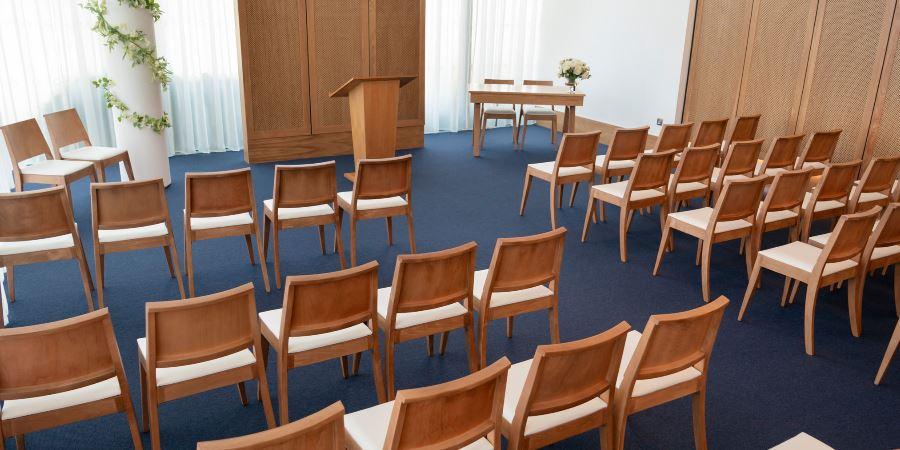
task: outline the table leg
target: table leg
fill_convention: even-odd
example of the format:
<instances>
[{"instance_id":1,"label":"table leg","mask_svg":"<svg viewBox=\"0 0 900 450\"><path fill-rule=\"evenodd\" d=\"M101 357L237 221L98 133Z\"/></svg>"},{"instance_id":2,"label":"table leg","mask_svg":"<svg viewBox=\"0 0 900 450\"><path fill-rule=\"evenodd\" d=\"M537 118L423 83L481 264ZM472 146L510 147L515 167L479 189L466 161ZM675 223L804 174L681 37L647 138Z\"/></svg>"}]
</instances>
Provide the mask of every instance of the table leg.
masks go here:
<instances>
[{"instance_id":1,"label":"table leg","mask_svg":"<svg viewBox=\"0 0 900 450\"><path fill-rule=\"evenodd\" d=\"M472 145L473 151L473 157L480 157L480 152L481 134L484 130L481 130L481 125L482 103L474 103L473 126L473 141Z\"/></svg>"},{"instance_id":2,"label":"table leg","mask_svg":"<svg viewBox=\"0 0 900 450\"><path fill-rule=\"evenodd\" d=\"M566 106L564 115L563 126L563 133L571 133L575 132L575 106Z\"/></svg>"}]
</instances>

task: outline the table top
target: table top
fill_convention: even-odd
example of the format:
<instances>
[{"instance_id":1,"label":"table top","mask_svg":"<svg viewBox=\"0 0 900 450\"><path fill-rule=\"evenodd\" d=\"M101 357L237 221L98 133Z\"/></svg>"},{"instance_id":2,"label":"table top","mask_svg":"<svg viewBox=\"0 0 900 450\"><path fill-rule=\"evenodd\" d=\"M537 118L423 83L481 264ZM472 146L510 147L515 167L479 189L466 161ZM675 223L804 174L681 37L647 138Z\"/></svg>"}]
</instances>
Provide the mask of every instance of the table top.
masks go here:
<instances>
[{"instance_id":1,"label":"table top","mask_svg":"<svg viewBox=\"0 0 900 450\"><path fill-rule=\"evenodd\" d=\"M469 84L469 93L525 94L532 95L552 95L565 96L584 97L585 93L578 91L572 92L568 86L519 85L487 84Z\"/></svg>"}]
</instances>

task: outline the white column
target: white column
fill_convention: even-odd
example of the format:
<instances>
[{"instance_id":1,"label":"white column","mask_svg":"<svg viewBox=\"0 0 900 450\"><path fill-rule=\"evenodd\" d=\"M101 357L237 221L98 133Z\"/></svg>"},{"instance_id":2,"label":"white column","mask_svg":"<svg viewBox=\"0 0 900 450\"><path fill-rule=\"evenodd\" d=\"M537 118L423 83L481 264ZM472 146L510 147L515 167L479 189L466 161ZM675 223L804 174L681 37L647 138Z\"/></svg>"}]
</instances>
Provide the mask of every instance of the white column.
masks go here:
<instances>
[{"instance_id":1,"label":"white column","mask_svg":"<svg viewBox=\"0 0 900 450\"><path fill-rule=\"evenodd\" d=\"M123 58L123 49L119 45L107 53L105 64L108 76L115 84L109 88L131 111L160 118L163 114L161 84L154 77L148 66L144 64L133 66L129 58ZM157 133L149 127L138 129L132 126L128 120L116 121L114 127L116 136L117 146L128 150L136 180L144 180L162 178L166 187L172 182L168 159L168 148L164 133ZM107 1L107 20L114 26L124 25L129 33L139 30L143 31L151 45L155 45L154 21L149 11L143 8L134 8L116 1Z\"/></svg>"}]
</instances>

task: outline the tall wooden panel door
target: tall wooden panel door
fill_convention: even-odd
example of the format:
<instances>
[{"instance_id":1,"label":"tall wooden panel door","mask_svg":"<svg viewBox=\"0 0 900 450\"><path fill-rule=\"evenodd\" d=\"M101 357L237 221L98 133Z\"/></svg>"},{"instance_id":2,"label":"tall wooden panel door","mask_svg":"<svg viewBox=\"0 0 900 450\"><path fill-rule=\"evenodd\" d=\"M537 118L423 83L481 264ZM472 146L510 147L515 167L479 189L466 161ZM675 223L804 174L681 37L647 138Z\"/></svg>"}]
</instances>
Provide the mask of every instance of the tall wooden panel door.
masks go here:
<instances>
[{"instance_id":1,"label":"tall wooden panel door","mask_svg":"<svg viewBox=\"0 0 900 450\"><path fill-rule=\"evenodd\" d=\"M734 115L740 87L752 10L753 0L698 0L684 106L684 122L696 122L730 117Z\"/></svg>"},{"instance_id":2,"label":"tall wooden panel door","mask_svg":"<svg viewBox=\"0 0 900 450\"><path fill-rule=\"evenodd\" d=\"M896 0L820 0L805 89L798 122L798 130L806 132L839 128L843 130L835 155L834 161L847 161L862 158L876 96L879 78L883 65Z\"/></svg>"},{"instance_id":3,"label":"tall wooden panel door","mask_svg":"<svg viewBox=\"0 0 900 450\"><path fill-rule=\"evenodd\" d=\"M398 127L419 126L424 124L424 49L424 0L370 0L369 9L370 71L371 76L402 76L409 75L419 77L401 88L400 93L398 117Z\"/></svg>"},{"instance_id":4,"label":"tall wooden panel door","mask_svg":"<svg viewBox=\"0 0 900 450\"><path fill-rule=\"evenodd\" d=\"M895 156L900 156L900 101L900 53L900 10L900 3L894 8L894 18L885 60L882 71L873 115L866 145L865 158Z\"/></svg>"},{"instance_id":5,"label":"tall wooden panel door","mask_svg":"<svg viewBox=\"0 0 900 450\"><path fill-rule=\"evenodd\" d=\"M756 137L768 139L783 135L792 134L795 130L816 16L817 0L754 0L753 12L742 84L738 103L738 114L762 114Z\"/></svg>"},{"instance_id":6,"label":"tall wooden panel door","mask_svg":"<svg viewBox=\"0 0 900 450\"><path fill-rule=\"evenodd\" d=\"M368 0L306 0L307 11L310 84L312 127L314 134L350 131L350 115L347 97L331 98L330 94L344 84L350 78L369 75L369 52L366 44L368 39Z\"/></svg>"}]
</instances>

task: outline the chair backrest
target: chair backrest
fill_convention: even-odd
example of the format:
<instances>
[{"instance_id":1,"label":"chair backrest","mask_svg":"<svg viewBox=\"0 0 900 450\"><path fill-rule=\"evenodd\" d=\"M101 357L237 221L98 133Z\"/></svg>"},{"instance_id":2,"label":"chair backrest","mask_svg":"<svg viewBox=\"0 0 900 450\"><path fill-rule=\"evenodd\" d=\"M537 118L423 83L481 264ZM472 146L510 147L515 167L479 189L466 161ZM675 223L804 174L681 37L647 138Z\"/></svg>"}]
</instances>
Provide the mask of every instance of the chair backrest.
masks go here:
<instances>
[{"instance_id":1,"label":"chair backrest","mask_svg":"<svg viewBox=\"0 0 900 450\"><path fill-rule=\"evenodd\" d=\"M731 143L722 164L722 169L716 181L716 190L721 192L721 188L724 184L726 177L738 175L753 175L763 143L762 139L748 141L735 141Z\"/></svg>"},{"instance_id":2,"label":"chair backrest","mask_svg":"<svg viewBox=\"0 0 900 450\"><path fill-rule=\"evenodd\" d=\"M702 147L715 144L721 146L724 139L729 121L726 117L725 119L715 120L705 120L700 122L696 135L691 145L695 147Z\"/></svg>"},{"instance_id":3,"label":"chair backrest","mask_svg":"<svg viewBox=\"0 0 900 450\"><path fill-rule=\"evenodd\" d=\"M649 126L645 127L628 129L622 128L617 129L614 133L606 154L606 160L610 161L615 160L633 160L637 159L638 155L642 154L646 148L649 131Z\"/></svg>"},{"instance_id":4,"label":"chair backrest","mask_svg":"<svg viewBox=\"0 0 900 450\"><path fill-rule=\"evenodd\" d=\"M337 401L324 409L296 421L268 430L240 437L197 443L197 450L277 450L300 449L333 450L345 450L344 410L342 402Z\"/></svg>"},{"instance_id":5,"label":"chair backrest","mask_svg":"<svg viewBox=\"0 0 900 450\"><path fill-rule=\"evenodd\" d=\"M398 255L392 285L390 302L388 308L388 321L393 326L395 314L427 310L451 304L464 299L467 306L471 305L471 297L477 245L474 241L456 247L436 252L404 255Z\"/></svg>"},{"instance_id":6,"label":"chair backrest","mask_svg":"<svg viewBox=\"0 0 900 450\"><path fill-rule=\"evenodd\" d=\"M29 326L0 329L0 351L6 362L0 365L0 400L11 400L49 395L84 387L119 375L120 384L124 378L121 359L108 311L105 307L90 313L54 322ZM128 388L122 385L123 391Z\"/></svg>"},{"instance_id":7,"label":"chair backrest","mask_svg":"<svg viewBox=\"0 0 900 450\"><path fill-rule=\"evenodd\" d=\"M683 151L689 144L693 127L693 122L679 124L664 124L654 146L654 153L663 152L670 150L675 150L679 152Z\"/></svg>"},{"instance_id":8,"label":"chair backrest","mask_svg":"<svg viewBox=\"0 0 900 450\"><path fill-rule=\"evenodd\" d=\"M522 433L528 417L556 412L576 406L597 397L604 392L610 392L607 403L613 403L616 383L627 334L631 328L629 324L623 321L607 331L578 341L538 346L521 394L512 426L517 432Z\"/></svg>"},{"instance_id":9,"label":"chair backrest","mask_svg":"<svg viewBox=\"0 0 900 450\"><path fill-rule=\"evenodd\" d=\"M510 85L514 84L514 80L510 79L497 79L485 78L484 80L484 84L493 84L506 85Z\"/></svg>"},{"instance_id":10,"label":"chair backrest","mask_svg":"<svg viewBox=\"0 0 900 450\"><path fill-rule=\"evenodd\" d=\"M667 152L655 153L645 153L638 156L635 166L629 179L626 188L626 198L630 198L630 192L639 190L664 188L668 185L676 150L671 150Z\"/></svg>"},{"instance_id":11,"label":"chair backrest","mask_svg":"<svg viewBox=\"0 0 900 450\"><path fill-rule=\"evenodd\" d=\"M357 162L357 178L353 188L353 199L368 199L385 198L400 195L409 195L411 190L412 165L412 156L407 154L402 156L380 159L363 159Z\"/></svg>"},{"instance_id":12,"label":"chair backrest","mask_svg":"<svg viewBox=\"0 0 900 450\"><path fill-rule=\"evenodd\" d=\"M212 217L236 214L255 211L255 201L250 167L228 171L196 173L185 173L185 217Z\"/></svg>"},{"instance_id":13,"label":"chair backrest","mask_svg":"<svg viewBox=\"0 0 900 450\"><path fill-rule=\"evenodd\" d=\"M786 171L776 174L772 183L769 187L765 198L759 212L757 219L760 223L764 223L765 214L771 212L789 210L794 210L801 207L812 173L812 168L801 170Z\"/></svg>"},{"instance_id":14,"label":"chair backrest","mask_svg":"<svg viewBox=\"0 0 900 450\"><path fill-rule=\"evenodd\" d=\"M763 167L759 170L761 174L765 169L778 168L793 168L796 163L801 144L805 136L803 133L794 135L777 137L772 143L764 158L764 162Z\"/></svg>"},{"instance_id":15,"label":"chair backrest","mask_svg":"<svg viewBox=\"0 0 900 450\"><path fill-rule=\"evenodd\" d=\"M325 333L349 327L376 318L378 274L379 265L375 260L363 265L328 273L287 277L282 312L280 336L295 337ZM287 347L288 339L281 339L282 344Z\"/></svg>"},{"instance_id":16,"label":"chair backrest","mask_svg":"<svg viewBox=\"0 0 900 450\"><path fill-rule=\"evenodd\" d=\"M395 449L446 449L461 448L492 433L494 449L500 450L500 430L506 382L510 361L505 357L482 370L450 382L421 388L398 391L393 406L384 448Z\"/></svg>"},{"instance_id":17,"label":"chair backrest","mask_svg":"<svg viewBox=\"0 0 900 450\"><path fill-rule=\"evenodd\" d=\"M495 246L483 292L480 298L487 304L491 292L515 291L549 283L555 284L559 277L567 228L561 227L544 233L530 236L510 238L499 238Z\"/></svg>"},{"instance_id":18,"label":"chair backrest","mask_svg":"<svg viewBox=\"0 0 900 450\"><path fill-rule=\"evenodd\" d=\"M857 257L863 252L870 237L873 233L873 228L882 208L877 206L864 212L859 213L842 215L830 236L819 258L814 274L823 269L825 264Z\"/></svg>"},{"instance_id":19,"label":"chair backrest","mask_svg":"<svg viewBox=\"0 0 900 450\"><path fill-rule=\"evenodd\" d=\"M273 203L276 208L286 208L303 207L335 202L336 192L336 172L334 160L312 164L296 165L276 165L275 170L273 196Z\"/></svg>"},{"instance_id":20,"label":"chair backrest","mask_svg":"<svg viewBox=\"0 0 900 450\"><path fill-rule=\"evenodd\" d=\"M75 226L70 204L63 185L49 188L22 192L0 193L0 241L6 242L31 240L58 236L75 232Z\"/></svg>"},{"instance_id":21,"label":"chair backrest","mask_svg":"<svg viewBox=\"0 0 900 450\"><path fill-rule=\"evenodd\" d=\"M90 139L76 110L72 108L43 115L50 137L51 146L55 157L60 159L60 149L73 144L82 143L86 145L91 145Z\"/></svg>"},{"instance_id":22,"label":"chair backrest","mask_svg":"<svg viewBox=\"0 0 900 450\"><path fill-rule=\"evenodd\" d=\"M827 166L812 194L811 202L845 199L849 196L861 164L860 160L841 163L832 163Z\"/></svg>"},{"instance_id":23,"label":"chair backrest","mask_svg":"<svg viewBox=\"0 0 900 450\"><path fill-rule=\"evenodd\" d=\"M890 204L885 208L869 241L869 245L868 252L877 247L884 247L896 245L900 245L900 203L895 202Z\"/></svg>"},{"instance_id":24,"label":"chair backrest","mask_svg":"<svg viewBox=\"0 0 900 450\"><path fill-rule=\"evenodd\" d=\"M690 147L683 152L676 168L672 181L671 191L676 183L695 182L709 180L718 158L721 145L719 142L702 147Z\"/></svg>"},{"instance_id":25,"label":"chair backrest","mask_svg":"<svg viewBox=\"0 0 900 450\"><path fill-rule=\"evenodd\" d=\"M701 372L703 377L707 376L708 363L717 335L723 314L729 302L723 295L715 300L692 310L668 314L651 315L629 363L622 376L623 381L620 386L619 399L629 397L636 380L656 378L678 372L692 366Z\"/></svg>"},{"instance_id":26,"label":"chair backrest","mask_svg":"<svg viewBox=\"0 0 900 450\"><path fill-rule=\"evenodd\" d=\"M179 300L146 303L147 362L150 368L179 366L211 360L246 349L259 340L259 329L253 283L248 283L239 287L209 295ZM155 370L148 370L148 376L155 377Z\"/></svg>"},{"instance_id":27,"label":"chair backrest","mask_svg":"<svg viewBox=\"0 0 900 450\"><path fill-rule=\"evenodd\" d=\"M2 133L13 168L13 170L18 170L18 164L33 157L44 154L47 159L53 159L51 152L36 120L33 118L0 127L0 133Z\"/></svg>"},{"instance_id":28,"label":"chair backrest","mask_svg":"<svg viewBox=\"0 0 900 450\"><path fill-rule=\"evenodd\" d=\"M710 231L714 230L716 222L723 222L741 219L748 219L753 222L759 208L762 191L768 177L764 176L759 176L754 178L731 180L725 182L723 190L716 200L715 207L708 225Z\"/></svg>"},{"instance_id":29,"label":"chair backrest","mask_svg":"<svg viewBox=\"0 0 900 450\"><path fill-rule=\"evenodd\" d=\"M735 119L734 124L731 128L727 141L730 143L740 141L747 141L755 139L757 130L761 115L757 114L758 115L740 116Z\"/></svg>"},{"instance_id":30,"label":"chair backrest","mask_svg":"<svg viewBox=\"0 0 900 450\"><path fill-rule=\"evenodd\" d=\"M827 162L831 160L838 143L842 130L836 129L827 131L818 131L813 133L802 153L798 162L797 168L802 168L802 164L806 162Z\"/></svg>"},{"instance_id":31,"label":"chair backrest","mask_svg":"<svg viewBox=\"0 0 900 450\"><path fill-rule=\"evenodd\" d=\"M869 163L860 180L859 185L854 195L858 198L861 193L882 192L888 195L896 178L897 172L900 167L900 156L891 157L873 158Z\"/></svg>"},{"instance_id":32,"label":"chair backrest","mask_svg":"<svg viewBox=\"0 0 900 450\"><path fill-rule=\"evenodd\" d=\"M563 167L588 166L593 169L596 159L597 150L602 132L596 130L595 132L579 133L565 133L562 138L556 160L556 168Z\"/></svg>"},{"instance_id":33,"label":"chair backrest","mask_svg":"<svg viewBox=\"0 0 900 450\"><path fill-rule=\"evenodd\" d=\"M91 183L91 202L93 223L95 229L113 229L130 228L151 225L165 222L170 230L169 212L162 179L152 179L154 180L99 183Z\"/></svg>"},{"instance_id":34,"label":"chair backrest","mask_svg":"<svg viewBox=\"0 0 900 450\"><path fill-rule=\"evenodd\" d=\"M524 85L552 86L554 84L552 80L523 80L523 85Z\"/></svg>"}]
</instances>

